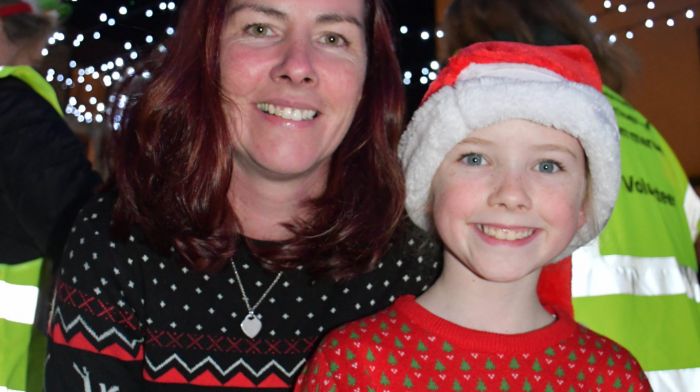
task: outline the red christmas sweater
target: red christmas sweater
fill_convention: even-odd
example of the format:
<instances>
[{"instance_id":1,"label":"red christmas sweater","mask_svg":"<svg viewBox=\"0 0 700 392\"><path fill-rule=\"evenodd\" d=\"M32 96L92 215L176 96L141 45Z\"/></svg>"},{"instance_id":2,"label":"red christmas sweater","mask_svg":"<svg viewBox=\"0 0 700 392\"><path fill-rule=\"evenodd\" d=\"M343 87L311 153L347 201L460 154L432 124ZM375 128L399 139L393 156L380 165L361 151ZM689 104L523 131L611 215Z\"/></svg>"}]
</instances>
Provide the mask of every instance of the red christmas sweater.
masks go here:
<instances>
[{"instance_id":1,"label":"red christmas sweater","mask_svg":"<svg viewBox=\"0 0 700 392\"><path fill-rule=\"evenodd\" d=\"M566 314L557 314L557 320L544 328L523 334L505 335L467 329L435 316L417 303L414 296L402 296L388 309L374 315L345 325L331 332L325 339L297 382L296 391L504 391L652 391L639 365L629 352L612 341L576 323Z\"/></svg>"}]
</instances>

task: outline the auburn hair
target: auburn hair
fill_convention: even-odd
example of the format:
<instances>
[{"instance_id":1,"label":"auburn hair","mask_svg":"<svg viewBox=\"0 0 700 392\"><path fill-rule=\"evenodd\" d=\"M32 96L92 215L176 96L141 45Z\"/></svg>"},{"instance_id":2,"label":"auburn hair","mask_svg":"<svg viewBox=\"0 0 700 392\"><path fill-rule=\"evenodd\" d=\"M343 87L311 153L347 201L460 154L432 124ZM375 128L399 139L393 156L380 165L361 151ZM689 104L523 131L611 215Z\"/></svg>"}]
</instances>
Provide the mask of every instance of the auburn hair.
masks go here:
<instances>
[{"instance_id":1,"label":"auburn hair","mask_svg":"<svg viewBox=\"0 0 700 392\"><path fill-rule=\"evenodd\" d=\"M224 112L219 64L220 36L226 16L226 0L211 1L188 1L182 7L176 33L167 44L168 49L139 98L133 105L127 105L122 121L123 126L113 137L111 181L118 191L113 217L115 234L121 237L134 228L143 234L149 245L162 252L175 251L182 262L199 271L218 270L227 264L243 240L270 270L302 267L315 276L327 275L337 279L347 278L372 268L386 250L403 214L404 187L402 173L396 152L404 117L404 99L399 66L393 45L390 23L383 0L365 0L365 28L368 58L362 97L348 132L331 159L326 188L320 196L307 202L310 219L285 222L292 235L292 239L271 245L248 239L241 235L239 221L228 200L227 192L236 192L235 183L231 185L233 163L232 138Z\"/></svg>"}]
</instances>

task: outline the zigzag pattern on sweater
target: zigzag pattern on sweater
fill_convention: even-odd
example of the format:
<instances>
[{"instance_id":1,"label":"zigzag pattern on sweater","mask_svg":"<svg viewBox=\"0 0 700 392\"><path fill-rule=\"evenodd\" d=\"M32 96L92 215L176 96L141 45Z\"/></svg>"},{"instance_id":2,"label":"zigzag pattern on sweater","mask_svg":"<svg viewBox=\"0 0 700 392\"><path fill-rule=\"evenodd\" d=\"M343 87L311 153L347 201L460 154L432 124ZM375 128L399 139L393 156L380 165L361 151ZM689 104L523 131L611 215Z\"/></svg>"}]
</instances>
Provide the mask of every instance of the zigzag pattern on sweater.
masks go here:
<instances>
[{"instance_id":1,"label":"zigzag pattern on sweater","mask_svg":"<svg viewBox=\"0 0 700 392\"><path fill-rule=\"evenodd\" d=\"M54 313L54 322L49 331L50 338L54 343L71 347L86 351L97 353L114 357L127 361L137 361L143 359L143 338L136 338L130 339L115 328L111 327L102 333L97 332L85 321L81 315L76 316L72 321L67 323L60 308L57 308Z\"/></svg>"},{"instance_id":2,"label":"zigzag pattern on sweater","mask_svg":"<svg viewBox=\"0 0 700 392\"><path fill-rule=\"evenodd\" d=\"M181 369L187 372L190 377L200 372L202 368L208 365L217 371L221 376L226 377L240 369L245 369L250 374L257 378L259 378L271 370L280 372L290 379L297 374L306 362L303 358L291 369L287 369L275 360L270 361L258 369L250 365L242 357L226 368L222 366L209 355L194 365L190 365L177 354L172 354L162 362L158 363L153 363L147 355L145 360L148 370L154 373L162 373L165 368L176 368Z\"/></svg>"}]
</instances>

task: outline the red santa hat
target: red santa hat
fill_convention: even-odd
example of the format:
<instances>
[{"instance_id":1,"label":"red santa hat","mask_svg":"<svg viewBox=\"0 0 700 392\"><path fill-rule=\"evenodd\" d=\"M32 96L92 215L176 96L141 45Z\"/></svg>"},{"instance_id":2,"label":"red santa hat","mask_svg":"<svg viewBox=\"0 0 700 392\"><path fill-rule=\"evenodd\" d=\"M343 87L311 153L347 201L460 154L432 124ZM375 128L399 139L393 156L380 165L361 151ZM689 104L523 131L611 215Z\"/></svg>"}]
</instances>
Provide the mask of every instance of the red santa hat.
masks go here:
<instances>
[{"instance_id":1,"label":"red santa hat","mask_svg":"<svg viewBox=\"0 0 700 392\"><path fill-rule=\"evenodd\" d=\"M432 178L447 152L473 131L509 119L523 119L564 131L577 138L585 151L590 177L590 193L586 203L587 222L577 233L559 258L569 255L574 250L597 236L608 220L616 199L620 180L619 133L613 110L601 90L602 83L597 67L589 51L581 45L551 46L538 46L512 42L483 42L466 47L455 54L430 86L401 139L399 153L406 177L406 208L411 219L421 228L428 229L432 226L428 206Z\"/></svg>"}]
</instances>

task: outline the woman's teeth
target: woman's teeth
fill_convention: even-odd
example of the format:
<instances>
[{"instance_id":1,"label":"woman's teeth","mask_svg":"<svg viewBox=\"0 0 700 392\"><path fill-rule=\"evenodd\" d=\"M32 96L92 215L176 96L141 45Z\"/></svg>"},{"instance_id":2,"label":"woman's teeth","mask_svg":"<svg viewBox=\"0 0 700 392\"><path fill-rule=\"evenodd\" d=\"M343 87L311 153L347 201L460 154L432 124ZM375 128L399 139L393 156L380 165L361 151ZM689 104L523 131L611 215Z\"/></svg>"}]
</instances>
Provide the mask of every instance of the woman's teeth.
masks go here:
<instances>
[{"instance_id":1,"label":"woman's teeth","mask_svg":"<svg viewBox=\"0 0 700 392\"><path fill-rule=\"evenodd\" d=\"M274 115L280 117L284 119L296 121L309 120L313 119L317 115L317 111L313 110L307 110L297 109L289 107L282 107L267 103L258 103L257 106L260 110L268 114Z\"/></svg>"},{"instance_id":2,"label":"woman's teeth","mask_svg":"<svg viewBox=\"0 0 700 392\"><path fill-rule=\"evenodd\" d=\"M518 230L495 227L483 225L478 225L479 229L485 234L489 236L499 240L503 240L512 241L522 239L528 237L534 233L534 229L518 229Z\"/></svg>"}]
</instances>

